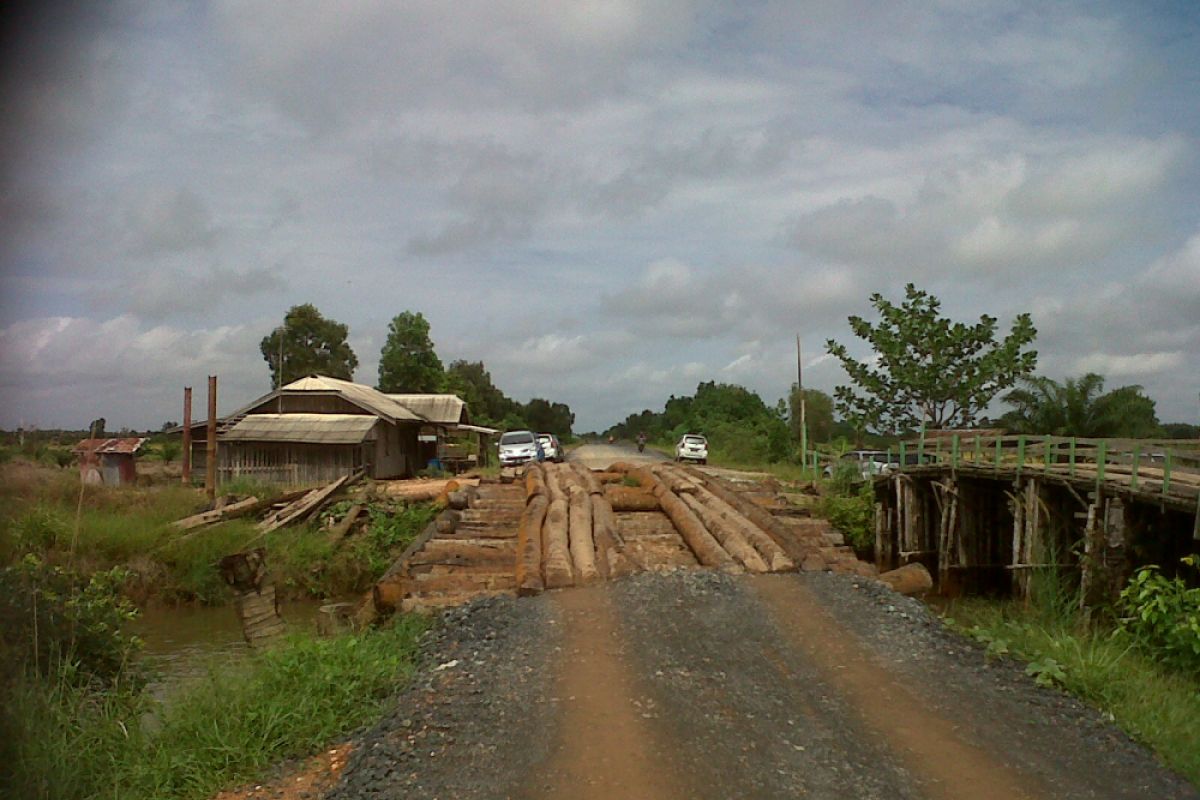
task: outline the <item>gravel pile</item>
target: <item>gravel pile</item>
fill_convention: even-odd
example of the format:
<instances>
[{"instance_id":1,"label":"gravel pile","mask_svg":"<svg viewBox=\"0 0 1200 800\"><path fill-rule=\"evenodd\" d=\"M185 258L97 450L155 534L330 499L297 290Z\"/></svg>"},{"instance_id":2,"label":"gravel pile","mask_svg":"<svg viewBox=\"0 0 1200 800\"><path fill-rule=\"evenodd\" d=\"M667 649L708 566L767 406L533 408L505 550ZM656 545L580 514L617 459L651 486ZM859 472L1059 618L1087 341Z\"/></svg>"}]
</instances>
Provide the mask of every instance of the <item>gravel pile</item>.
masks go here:
<instances>
[{"instance_id":1,"label":"gravel pile","mask_svg":"<svg viewBox=\"0 0 1200 800\"><path fill-rule=\"evenodd\" d=\"M554 605L541 599L488 598L446 612L423 644L423 666L413 684L397 698L396 708L360 737L338 785L327 796L328 800L360 800L385 797L458 798L496 798L512 796L531 767L545 758L555 735L555 716L548 704L542 683L552 671L547 668L560 636Z\"/></svg>"}]
</instances>

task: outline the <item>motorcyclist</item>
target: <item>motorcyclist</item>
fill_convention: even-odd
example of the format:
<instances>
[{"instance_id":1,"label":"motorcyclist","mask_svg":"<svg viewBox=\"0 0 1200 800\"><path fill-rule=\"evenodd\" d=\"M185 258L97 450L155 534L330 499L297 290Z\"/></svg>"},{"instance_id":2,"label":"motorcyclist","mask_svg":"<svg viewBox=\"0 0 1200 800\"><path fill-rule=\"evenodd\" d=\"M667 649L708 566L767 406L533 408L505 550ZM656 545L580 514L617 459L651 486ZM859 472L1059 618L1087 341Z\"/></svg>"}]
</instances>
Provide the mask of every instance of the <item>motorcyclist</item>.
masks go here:
<instances>
[{"instance_id":1,"label":"motorcyclist","mask_svg":"<svg viewBox=\"0 0 1200 800\"><path fill-rule=\"evenodd\" d=\"M640 453L644 452L645 445L647 440L647 434L643 431L638 434L637 441L638 452Z\"/></svg>"}]
</instances>

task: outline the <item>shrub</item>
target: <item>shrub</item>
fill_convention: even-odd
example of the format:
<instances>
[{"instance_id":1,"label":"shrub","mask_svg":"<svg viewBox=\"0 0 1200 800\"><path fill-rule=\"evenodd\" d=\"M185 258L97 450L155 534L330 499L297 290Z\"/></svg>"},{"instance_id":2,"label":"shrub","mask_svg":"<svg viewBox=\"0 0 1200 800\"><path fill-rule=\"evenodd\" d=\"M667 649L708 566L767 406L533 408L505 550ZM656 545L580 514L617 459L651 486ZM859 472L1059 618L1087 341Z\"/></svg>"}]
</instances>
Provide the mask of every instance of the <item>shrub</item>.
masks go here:
<instances>
[{"instance_id":1,"label":"shrub","mask_svg":"<svg viewBox=\"0 0 1200 800\"><path fill-rule=\"evenodd\" d=\"M1121 624L1150 655L1196 674L1200 674L1200 588L1189 588L1181 577L1170 579L1162 575L1158 567L1151 565L1138 570L1120 596L1117 608L1122 615ZM1182 560L1187 566L1194 566L1196 562L1193 556Z\"/></svg>"},{"instance_id":2,"label":"shrub","mask_svg":"<svg viewBox=\"0 0 1200 800\"><path fill-rule=\"evenodd\" d=\"M845 535L851 545L858 551L871 551L874 546L874 495L871 483L861 483L856 487L848 486L846 490L838 492L836 481L831 483L832 492L822 498L818 512Z\"/></svg>"}]
</instances>

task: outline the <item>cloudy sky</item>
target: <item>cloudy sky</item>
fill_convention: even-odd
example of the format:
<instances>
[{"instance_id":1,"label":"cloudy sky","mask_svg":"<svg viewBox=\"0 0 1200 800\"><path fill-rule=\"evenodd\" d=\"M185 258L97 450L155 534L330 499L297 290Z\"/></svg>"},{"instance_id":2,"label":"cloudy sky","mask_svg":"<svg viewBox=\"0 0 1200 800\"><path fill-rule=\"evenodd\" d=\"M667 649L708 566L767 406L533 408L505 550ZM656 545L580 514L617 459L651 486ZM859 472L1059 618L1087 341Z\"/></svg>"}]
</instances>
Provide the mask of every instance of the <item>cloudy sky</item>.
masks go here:
<instances>
[{"instance_id":1,"label":"cloudy sky","mask_svg":"<svg viewBox=\"0 0 1200 800\"><path fill-rule=\"evenodd\" d=\"M1193 3L899 2L596 2L238 0L207 3L101 3L88 11L44 4L5 13L0 128L0 426L81 427L101 415L113 426L150 427L181 416L181 388L220 375L222 413L270 389L258 342L293 304L309 302L350 327L362 382L373 383L388 320L403 309L426 314L441 358L483 360L509 395L566 400L577 413L576 430L598 429L710 379L750 385L772 403L794 378L796 333L806 342L806 383L830 390L843 376L822 354L825 338L849 339L846 315L866 312L872 291L898 297L909 280L936 293L954 317L1034 313L1042 373L1058 378L1093 371L1147 388L1165 420L1197 420L1200 365L1200 11Z\"/></svg>"}]
</instances>

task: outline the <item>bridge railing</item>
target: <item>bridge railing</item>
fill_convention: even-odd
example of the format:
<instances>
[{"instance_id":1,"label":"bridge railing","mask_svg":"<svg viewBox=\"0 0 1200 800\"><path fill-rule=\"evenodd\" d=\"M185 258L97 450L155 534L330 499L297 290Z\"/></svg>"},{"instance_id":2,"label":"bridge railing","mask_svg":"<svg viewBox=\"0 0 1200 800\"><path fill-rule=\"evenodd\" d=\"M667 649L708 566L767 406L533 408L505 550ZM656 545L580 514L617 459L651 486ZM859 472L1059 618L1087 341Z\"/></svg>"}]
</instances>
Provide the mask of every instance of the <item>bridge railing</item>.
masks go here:
<instances>
[{"instance_id":1,"label":"bridge railing","mask_svg":"<svg viewBox=\"0 0 1200 800\"><path fill-rule=\"evenodd\" d=\"M888 451L888 461L904 470L932 465L1021 474L1043 473L1095 481L1099 484L1112 480L1127 483L1133 491L1159 490L1164 496L1181 493L1190 496L1200 489L1200 440L1102 439L1023 435L976 435L965 432L949 434L943 433L903 442Z\"/></svg>"}]
</instances>

